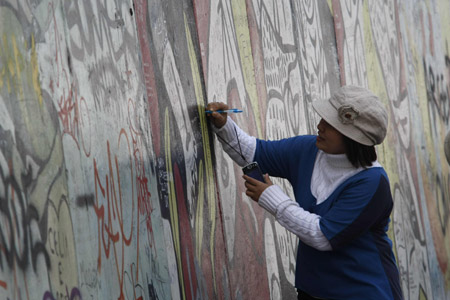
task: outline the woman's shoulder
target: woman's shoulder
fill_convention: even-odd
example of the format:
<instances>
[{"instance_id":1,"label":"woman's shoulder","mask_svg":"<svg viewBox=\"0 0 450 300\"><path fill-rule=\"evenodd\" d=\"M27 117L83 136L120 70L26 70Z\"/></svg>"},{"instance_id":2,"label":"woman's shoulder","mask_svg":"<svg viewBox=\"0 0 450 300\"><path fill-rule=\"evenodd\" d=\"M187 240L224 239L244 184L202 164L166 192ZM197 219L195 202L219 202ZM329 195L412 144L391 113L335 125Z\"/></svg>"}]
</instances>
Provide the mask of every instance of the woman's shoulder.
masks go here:
<instances>
[{"instance_id":1,"label":"woman's shoulder","mask_svg":"<svg viewBox=\"0 0 450 300\"><path fill-rule=\"evenodd\" d=\"M370 184L378 185L381 181L386 181L389 185L389 180L387 174L384 169L380 164L376 163L371 167L363 169L362 171L353 176L352 181L363 182Z\"/></svg>"},{"instance_id":2,"label":"woman's shoulder","mask_svg":"<svg viewBox=\"0 0 450 300\"><path fill-rule=\"evenodd\" d=\"M391 197L390 185L386 173L382 167L374 167L365 169L346 180L340 187L340 191L344 192L359 201L364 198L364 199L369 200L376 196L378 197L380 196L387 201L390 201Z\"/></svg>"}]
</instances>

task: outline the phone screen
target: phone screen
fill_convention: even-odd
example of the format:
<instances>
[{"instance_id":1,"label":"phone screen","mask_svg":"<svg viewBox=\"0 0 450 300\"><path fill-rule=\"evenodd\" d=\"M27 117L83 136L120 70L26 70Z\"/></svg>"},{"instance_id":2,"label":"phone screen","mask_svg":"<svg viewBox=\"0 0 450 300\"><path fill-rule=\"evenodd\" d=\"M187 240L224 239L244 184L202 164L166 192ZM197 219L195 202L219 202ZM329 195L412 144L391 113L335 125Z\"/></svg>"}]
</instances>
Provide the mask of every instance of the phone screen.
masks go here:
<instances>
[{"instance_id":1,"label":"phone screen","mask_svg":"<svg viewBox=\"0 0 450 300\"><path fill-rule=\"evenodd\" d=\"M265 182L263 175L257 163L255 162L253 162L243 168L243 173L247 175L262 182Z\"/></svg>"}]
</instances>

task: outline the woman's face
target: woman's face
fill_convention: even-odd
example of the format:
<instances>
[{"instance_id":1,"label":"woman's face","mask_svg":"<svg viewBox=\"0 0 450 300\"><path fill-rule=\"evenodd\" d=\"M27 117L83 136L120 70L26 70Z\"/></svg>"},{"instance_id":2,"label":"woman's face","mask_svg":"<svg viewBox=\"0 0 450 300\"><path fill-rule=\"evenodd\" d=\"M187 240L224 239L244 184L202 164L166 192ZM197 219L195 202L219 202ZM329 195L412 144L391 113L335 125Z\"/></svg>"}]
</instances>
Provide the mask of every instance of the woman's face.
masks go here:
<instances>
[{"instance_id":1,"label":"woman's face","mask_svg":"<svg viewBox=\"0 0 450 300\"><path fill-rule=\"evenodd\" d=\"M318 132L316 143L316 146L321 150L327 153L332 154L342 154L346 153L346 150L344 140L344 136L338 131L323 119L322 118L317 126Z\"/></svg>"}]
</instances>

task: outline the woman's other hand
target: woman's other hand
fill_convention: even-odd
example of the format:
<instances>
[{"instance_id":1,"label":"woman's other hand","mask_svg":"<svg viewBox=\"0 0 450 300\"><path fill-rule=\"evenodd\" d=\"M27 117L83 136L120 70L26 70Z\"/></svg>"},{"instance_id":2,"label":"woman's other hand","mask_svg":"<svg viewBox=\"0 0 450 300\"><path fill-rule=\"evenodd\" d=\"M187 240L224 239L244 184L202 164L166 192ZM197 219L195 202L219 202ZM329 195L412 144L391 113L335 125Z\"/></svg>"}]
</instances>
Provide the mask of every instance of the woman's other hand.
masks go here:
<instances>
[{"instance_id":1,"label":"woman's other hand","mask_svg":"<svg viewBox=\"0 0 450 300\"><path fill-rule=\"evenodd\" d=\"M223 127L226 124L227 120L227 113L219 113L215 112L215 111L220 110L228 110L229 108L227 104L220 102L212 102L207 104L206 109L207 110L214 111L213 113L207 115L209 119L213 124L215 127L219 128Z\"/></svg>"},{"instance_id":2,"label":"woman's other hand","mask_svg":"<svg viewBox=\"0 0 450 300\"><path fill-rule=\"evenodd\" d=\"M258 202L259 199L264 190L273 184L270 179L267 173L264 176L265 183L246 175L243 175L244 181L245 179L246 194L248 196L253 200L257 202Z\"/></svg>"}]
</instances>

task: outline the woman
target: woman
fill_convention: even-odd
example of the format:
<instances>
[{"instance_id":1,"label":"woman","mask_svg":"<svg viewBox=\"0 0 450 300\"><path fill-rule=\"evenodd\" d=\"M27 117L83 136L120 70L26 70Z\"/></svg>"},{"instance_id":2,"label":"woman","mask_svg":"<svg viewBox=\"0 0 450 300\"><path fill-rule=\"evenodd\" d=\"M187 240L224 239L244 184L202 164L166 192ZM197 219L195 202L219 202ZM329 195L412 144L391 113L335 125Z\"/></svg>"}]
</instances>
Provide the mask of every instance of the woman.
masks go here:
<instances>
[{"instance_id":1,"label":"woman","mask_svg":"<svg viewBox=\"0 0 450 300\"><path fill-rule=\"evenodd\" d=\"M403 299L398 271L392 249L392 243L386 234L393 203L387 175L378 162L374 145L380 144L385 138L387 127L387 114L377 97L365 88L344 85L330 99L314 101L313 106L322 119L317 126L318 136L298 136L277 141L263 141L247 135L225 114L215 112L209 115L215 131L225 150L235 162L242 166L248 161L256 161L264 174L265 183L244 175L246 194L275 216L278 222L299 237L296 268L295 285L298 291L298 299ZM278 186L273 185L268 175L286 178L293 186L295 201L291 200ZM209 103L206 109L214 111L229 108L223 103Z\"/></svg>"}]
</instances>

